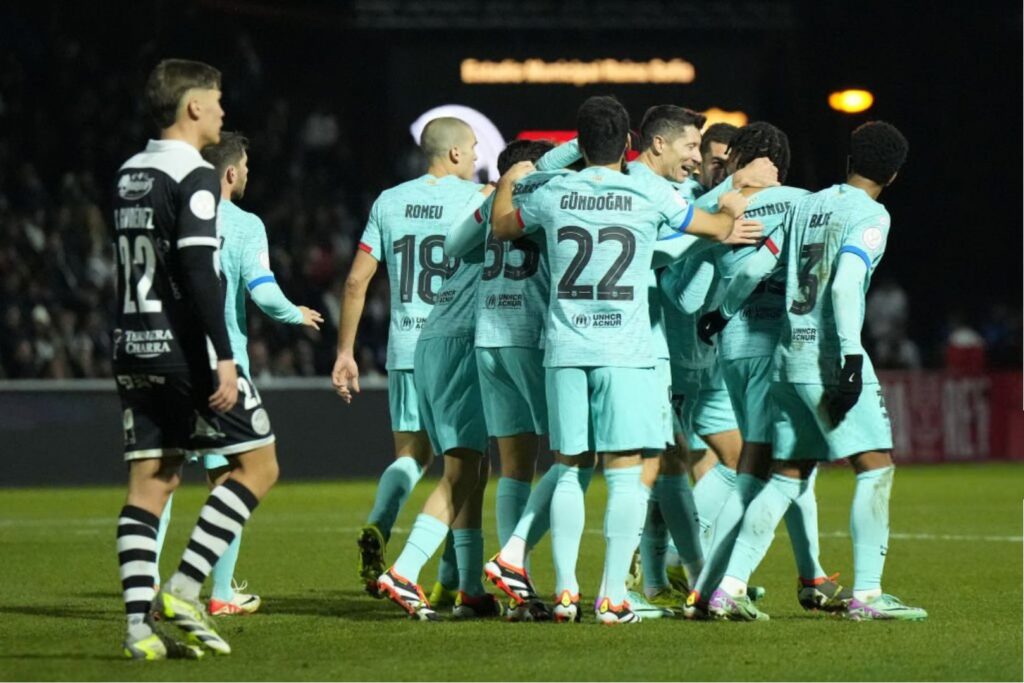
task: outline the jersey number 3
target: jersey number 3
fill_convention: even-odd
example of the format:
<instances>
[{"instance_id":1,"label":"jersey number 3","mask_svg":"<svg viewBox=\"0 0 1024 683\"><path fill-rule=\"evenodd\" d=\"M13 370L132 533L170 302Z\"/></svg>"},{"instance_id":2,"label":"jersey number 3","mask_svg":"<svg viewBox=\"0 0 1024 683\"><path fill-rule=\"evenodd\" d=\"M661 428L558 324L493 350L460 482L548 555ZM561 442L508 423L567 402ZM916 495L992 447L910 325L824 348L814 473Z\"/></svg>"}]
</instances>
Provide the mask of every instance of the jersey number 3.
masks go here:
<instances>
[{"instance_id":1,"label":"jersey number 3","mask_svg":"<svg viewBox=\"0 0 1024 683\"><path fill-rule=\"evenodd\" d=\"M819 285L819 275L815 272L815 268L824 256L825 245L821 243L804 244L800 253L801 266L798 276L798 285L804 301L794 301L789 311L800 316L806 314L813 310L817 301Z\"/></svg>"}]
</instances>

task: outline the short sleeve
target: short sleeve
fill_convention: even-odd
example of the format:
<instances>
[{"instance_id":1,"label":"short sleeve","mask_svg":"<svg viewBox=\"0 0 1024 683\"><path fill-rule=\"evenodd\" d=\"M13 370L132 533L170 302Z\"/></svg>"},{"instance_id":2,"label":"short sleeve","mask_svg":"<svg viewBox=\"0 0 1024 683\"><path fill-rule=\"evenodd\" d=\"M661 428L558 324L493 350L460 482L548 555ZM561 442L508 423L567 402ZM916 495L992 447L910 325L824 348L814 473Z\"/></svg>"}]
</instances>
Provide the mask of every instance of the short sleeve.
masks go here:
<instances>
[{"instance_id":1,"label":"short sleeve","mask_svg":"<svg viewBox=\"0 0 1024 683\"><path fill-rule=\"evenodd\" d=\"M220 189L220 183L214 170L209 167L202 166L195 169L183 178L179 186L180 202L177 220L177 234L176 247L180 249L192 246L220 247L217 228L217 217Z\"/></svg>"},{"instance_id":2,"label":"short sleeve","mask_svg":"<svg viewBox=\"0 0 1024 683\"><path fill-rule=\"evenodd\" d=\"M684 232L691 222L694 212L694 205L683 197L677 190L667 183L659 183L654 196L656 210L661 214L663 223L676 232Z\"/></svg>"},{"instance_id":3,"label":"short sleeve","mask_svg":"<svg viewBox=\"0 0 1024 683\"><path fill-rule=\"evenodd\" d=\"M543 227L544 223L544 198L547 194L545 188L541 188L528 195L524 196L519 206L516 210L516 218L526 234L534 232Z\"/></svg>"},{"instance_id":4,"label":"short sleeve","mask_svg":"<svg viewBox=\"0 0 1024 683\"><path fill-rule=\"evenodd\" d=\"M370 212L367 224L365 228L359 244L359 249L367 253L378 261L383 261L382 240L382 212L380 198L373 205Z\"/></svg>"},{"instance_id":5,"label":"short sleeve","mask_svg":"<svg viewBox=\"0 0 1024 683\"><path fill-rule=\"evenodd\" d=\"M270 266L269 247L265 226L260 218L254 216L249 224L249 228L241 267L243 280L250 291L262 284L276 281Z\"/></svg>"},{"instance_id":6,"label":"short sleeve","mask_svg":"<svg viewBox=\"0 0 1024 683\"><path fill-rule=\"evenodd\" d=\"M857 221L845 231L843 242L838 254L851 253L862 259L869 273L881 259L886 245L890 224L890 218L888 212L882 210Z\"/></svg>"}]
</instances>

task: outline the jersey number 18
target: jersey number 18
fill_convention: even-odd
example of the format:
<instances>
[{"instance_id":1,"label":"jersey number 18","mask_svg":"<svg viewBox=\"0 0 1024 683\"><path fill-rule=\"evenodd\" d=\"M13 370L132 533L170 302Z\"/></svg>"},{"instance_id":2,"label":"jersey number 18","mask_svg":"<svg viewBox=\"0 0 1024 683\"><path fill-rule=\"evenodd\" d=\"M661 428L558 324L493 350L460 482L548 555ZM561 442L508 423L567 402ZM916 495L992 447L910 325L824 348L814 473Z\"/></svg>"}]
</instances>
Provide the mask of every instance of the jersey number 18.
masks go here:
<instances>
[{"instance_id":1,"label":"jersey number 18","mask_svg":"<svg viewBox=\"0 0 1024 683\"><path fill-rule=\"evenodd\" d=\"M443 279L448 277L459 267L459 259L449 260L443 256L444 235L430 235L423 238L419 245L418 253L420 270L417 280L417 293L423 302L431 305L435 303L436 293L431 287L432 279L436 276ZM416 260L416 235L409 234L393 242L394 252L401 257L400 272L400 299L404 304L412 301L412 291ZM434 259L434 248L442 249L442 258L440 262Z\"/></svg>"}]
</instances>

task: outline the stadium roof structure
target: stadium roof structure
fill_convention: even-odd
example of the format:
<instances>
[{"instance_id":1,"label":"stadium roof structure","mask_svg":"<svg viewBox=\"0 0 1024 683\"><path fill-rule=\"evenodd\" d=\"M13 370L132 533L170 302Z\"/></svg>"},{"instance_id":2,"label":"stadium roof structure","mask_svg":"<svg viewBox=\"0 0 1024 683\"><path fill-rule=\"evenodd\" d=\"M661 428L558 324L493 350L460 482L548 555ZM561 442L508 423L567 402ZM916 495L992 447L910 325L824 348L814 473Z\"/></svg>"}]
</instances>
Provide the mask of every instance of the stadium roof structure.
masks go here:
<instances>
[{"instance_id":1,"label":"stadium roof structure","mask_svg":"<svg viewBox=\"0 0 1024 683\"><path fill-rule=\"evenodd\" d=\"M329 0L299 0L287 3L275 3L265 0L241 4L227 0L200 0L206 7L229 9L234 13L274 16L287 19L371 30L529 29L538 30L628 30L665 31L685 29L712 30L718 29L768 31L794 29L796 12L792 0L766 0L762 2L735 0L721 0L711 3L692 0L489 0L355 0L347 4Z\"/></svg>"}]
</instances>

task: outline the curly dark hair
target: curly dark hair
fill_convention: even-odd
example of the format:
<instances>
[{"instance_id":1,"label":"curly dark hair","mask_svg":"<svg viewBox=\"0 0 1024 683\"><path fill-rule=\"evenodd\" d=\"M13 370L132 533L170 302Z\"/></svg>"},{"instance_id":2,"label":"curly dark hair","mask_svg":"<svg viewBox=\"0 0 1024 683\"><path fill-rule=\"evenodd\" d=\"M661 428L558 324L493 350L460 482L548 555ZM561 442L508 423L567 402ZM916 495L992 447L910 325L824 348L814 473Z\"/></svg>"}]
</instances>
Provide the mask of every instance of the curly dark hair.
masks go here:
<instances>
[{"instance_id":1,"label":"curly dark hair","mask_svg":"<svg viewBox=\"0 0 1024 683\"><path fill-rule=\"evenodd\" d=\"M740 169L758 157L767 157L778 169L779 182L784 183L789 169L791 156L788 137L782 130L767 122L752 122L739 129L729 145L729 165Z\"/></svg>"},{"instance_id":2,"label":"curly dark hair","mask_svg":"<svg viewBox=\"0 0 1024 683\"><path fill-rule=\"evenodd\" d=\"M498 172L502 175L515 164L521 161L528 161L535 162L544 154L555 146L552 142L545 140L516 140L509 143L499 155L497 161Z\"/></svg>"},{"instance_id":3,"label":"curly dark hair","mask_svg":"<svg viewBox=\"0 0 1024 683\"><path fill-rule=\"evenodd\" d=\"M882 185L887 185L904 164L909 148L908 142L904 136L895 126L883 121L870 121L860 126L851 134L850 171Z\"/></svg>"}]
</instances>

